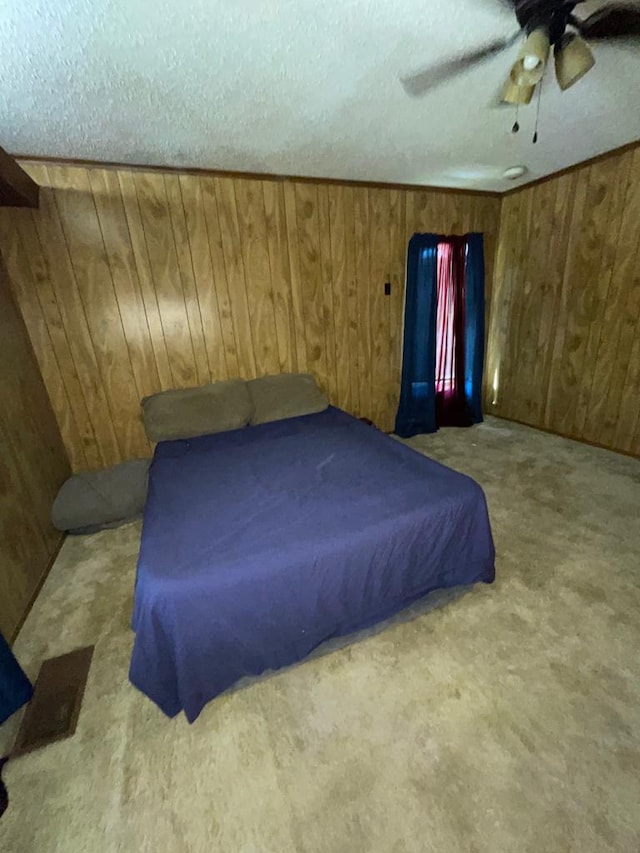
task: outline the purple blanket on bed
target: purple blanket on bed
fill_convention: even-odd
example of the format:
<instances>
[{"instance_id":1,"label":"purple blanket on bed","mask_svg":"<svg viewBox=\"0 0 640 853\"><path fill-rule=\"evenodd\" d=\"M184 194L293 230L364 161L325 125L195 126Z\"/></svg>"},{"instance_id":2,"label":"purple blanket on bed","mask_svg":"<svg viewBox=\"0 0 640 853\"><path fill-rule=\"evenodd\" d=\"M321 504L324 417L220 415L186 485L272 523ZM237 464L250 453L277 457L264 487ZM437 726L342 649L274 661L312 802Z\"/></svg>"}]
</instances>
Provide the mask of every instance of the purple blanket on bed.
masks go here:
<instances>
[{"instance_id":1,"label":"purple blanket on bed","mask_svg":"<svg viewBox=\"0 0 640 853\"><path fill-rule=\"evenodd\" d=\"M333 407L321 413L193 439L159 443L151 468L136 581L133 624L136 634L130 669L130 680L170 717L182 710L192 722L207 702L243 676L277 668L301 659L324 640L359 629L388 616L433 589L494 579L494 549L483 490L472 480L425 457Z\"/></svg>"}]
</instances>

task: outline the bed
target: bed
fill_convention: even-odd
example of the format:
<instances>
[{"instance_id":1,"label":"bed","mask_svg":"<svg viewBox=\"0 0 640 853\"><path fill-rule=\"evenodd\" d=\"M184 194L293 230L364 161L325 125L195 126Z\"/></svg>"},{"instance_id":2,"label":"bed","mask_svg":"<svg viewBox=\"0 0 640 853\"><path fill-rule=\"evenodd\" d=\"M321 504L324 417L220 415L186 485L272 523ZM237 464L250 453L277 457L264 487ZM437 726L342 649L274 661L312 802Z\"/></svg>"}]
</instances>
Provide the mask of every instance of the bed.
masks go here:
<instances>
[{"instance_id":1,"label":"bed","mask_svg":"<svg viewBox=\"0 0 640 853\"><path fill-rule=\"evenodd\" d=\"M135 636L129 679L170 717L183 711L191 723L209 701L243 677L297 662L325 640L354 631L384 619L434 589L494 581L494 549L484 494L476 482L422 455L338 409L330 407L323 412L185 440L158 443L151 467L135 587L133 625Z\"/></svg>"}]
</instances>

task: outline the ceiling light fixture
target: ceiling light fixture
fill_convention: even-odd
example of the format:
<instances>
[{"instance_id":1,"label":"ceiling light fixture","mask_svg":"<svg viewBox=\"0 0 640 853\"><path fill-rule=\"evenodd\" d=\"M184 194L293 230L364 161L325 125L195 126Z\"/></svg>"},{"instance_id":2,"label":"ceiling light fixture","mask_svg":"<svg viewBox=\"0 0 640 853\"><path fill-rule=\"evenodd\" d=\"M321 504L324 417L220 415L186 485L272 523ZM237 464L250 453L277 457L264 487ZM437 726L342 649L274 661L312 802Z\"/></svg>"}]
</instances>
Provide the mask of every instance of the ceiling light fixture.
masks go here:
<instances>
[{"instance_id":1,"label":"ceiling light fixture","mask_svg":"<svg viewBox=\"0 0 640 853\"><path fill-rule=\"evenodd\" d=\"M522 165L518 165L507 168L503 173L503 177L508 180L515 180L524 176L528 171L526 167Z\"/></svg>"}]
</instances>

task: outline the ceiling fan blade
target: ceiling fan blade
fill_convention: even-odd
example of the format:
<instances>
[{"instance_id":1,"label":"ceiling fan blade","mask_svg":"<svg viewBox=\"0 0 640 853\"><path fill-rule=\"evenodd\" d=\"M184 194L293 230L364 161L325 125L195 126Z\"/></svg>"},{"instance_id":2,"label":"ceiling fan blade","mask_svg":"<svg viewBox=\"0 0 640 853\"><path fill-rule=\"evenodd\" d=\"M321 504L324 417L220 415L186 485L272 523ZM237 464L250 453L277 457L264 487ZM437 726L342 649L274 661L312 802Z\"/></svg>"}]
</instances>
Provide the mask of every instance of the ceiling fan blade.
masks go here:
<instances>
[{"instance_id":1,"label":"ceiling fan blade","mask_svg":"<svg viewBox=\"0 0 640 853\"><path fill-rule=\"evenodd\" d=\"M600 9L583 20L571 15L570 22L578 31L582 37L588 40L604 40L624 38L640 38L640 6L627 3L615 3Z\"/></svg>"},{"instance_id":2,"label":"ceiling fan blade","mask_svg":"<svg viewBox=\"0 0 640 853\"><path fill-rule=\"evenodd\" d=\"M509 47L520 37L522 33L518 32L511 37L498 39L476 50L430 66L418 72L400 79L406 93L413 97L418 97L426 94L439 85L497 55Z\"/></svg>"}]
</instances>

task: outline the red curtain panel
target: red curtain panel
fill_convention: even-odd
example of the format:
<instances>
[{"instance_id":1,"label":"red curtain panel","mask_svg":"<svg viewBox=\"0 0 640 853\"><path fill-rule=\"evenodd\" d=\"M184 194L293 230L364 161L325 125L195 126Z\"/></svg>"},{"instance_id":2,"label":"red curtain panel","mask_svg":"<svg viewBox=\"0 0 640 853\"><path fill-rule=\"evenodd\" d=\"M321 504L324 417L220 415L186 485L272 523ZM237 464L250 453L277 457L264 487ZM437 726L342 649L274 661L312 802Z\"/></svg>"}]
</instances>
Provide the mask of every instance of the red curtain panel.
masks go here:
<instances>
[{"instance_id":1,"label":"red curtain panel","mask_svg":"<svg viewBox=\"0 0 640 853\"><path fill-rule=\"evenodd\" d=\"M436 370L435 379L436 401L436 415L438 426L470 426L471 417L465 398L465 292L466 243L465 237L446 237L438 241L437 274L436 347Z\"/></svg>"}]
</instances>

